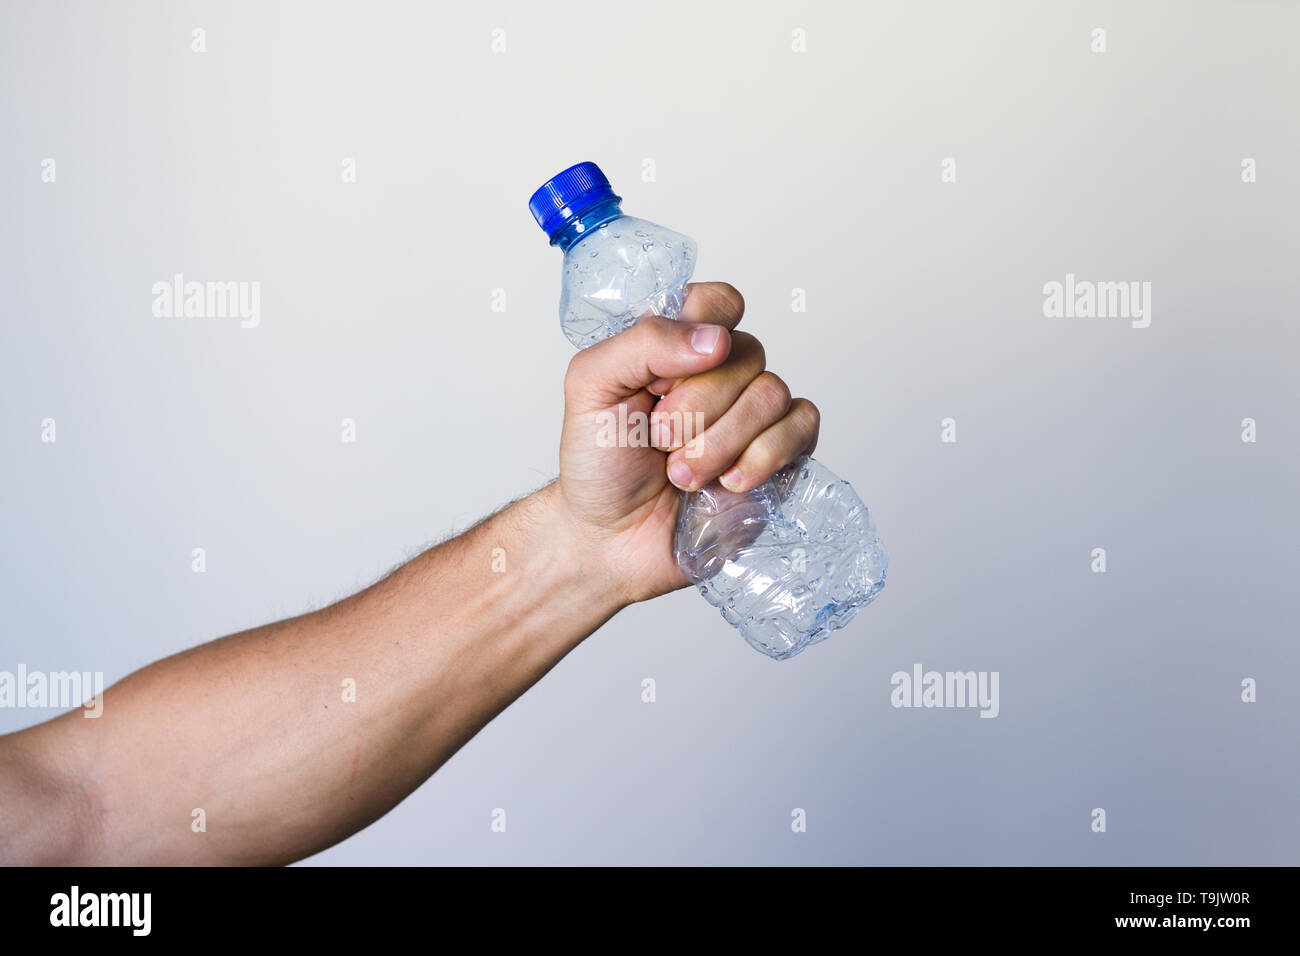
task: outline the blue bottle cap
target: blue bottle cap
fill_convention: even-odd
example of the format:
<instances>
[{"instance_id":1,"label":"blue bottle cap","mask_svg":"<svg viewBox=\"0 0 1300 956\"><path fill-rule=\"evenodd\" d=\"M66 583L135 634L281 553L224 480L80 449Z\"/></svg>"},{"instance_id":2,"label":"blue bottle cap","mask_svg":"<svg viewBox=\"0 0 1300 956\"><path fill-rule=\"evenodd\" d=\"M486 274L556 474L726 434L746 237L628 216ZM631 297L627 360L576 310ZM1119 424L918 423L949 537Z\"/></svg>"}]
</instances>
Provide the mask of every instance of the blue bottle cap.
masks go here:
<instances>
[{"instance_id":1,"label":"blue bottle cap","mask_svg":"<svg viewBox=\"0 0 1300 956\"><path fill-rule=\"evenodd\" d=\"M567 168L537 189L529 200L529 209L539 226L553 239L558 231L570 220L594 204L612 199L621 200L614 192L606 176L594 162L583 162Z\"/></svg>"}]
</instances>

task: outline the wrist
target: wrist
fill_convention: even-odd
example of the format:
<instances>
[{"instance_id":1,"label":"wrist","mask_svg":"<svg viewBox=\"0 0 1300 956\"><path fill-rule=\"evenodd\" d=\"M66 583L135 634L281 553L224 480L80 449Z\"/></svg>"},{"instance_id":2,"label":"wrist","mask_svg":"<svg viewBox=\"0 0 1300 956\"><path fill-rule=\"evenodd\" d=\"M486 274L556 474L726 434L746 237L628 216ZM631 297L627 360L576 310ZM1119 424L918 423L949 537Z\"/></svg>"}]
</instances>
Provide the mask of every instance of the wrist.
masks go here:
<instances>
[{"instance_id":1,"label":"wrist","mask_svg":"<svg viewBox=\"0 0 1300 956\"><path fill-rule=\"evenodd\" d=\"M602 621L635 601L624 593L625 589L614 570L614 566L602 549L604 535L584 524L569 508L557 480L539 490L526 499L537 508L544 541L543 553L547 568L547 578L554 589L600 614Z\"/></svg>"}]
</instances>

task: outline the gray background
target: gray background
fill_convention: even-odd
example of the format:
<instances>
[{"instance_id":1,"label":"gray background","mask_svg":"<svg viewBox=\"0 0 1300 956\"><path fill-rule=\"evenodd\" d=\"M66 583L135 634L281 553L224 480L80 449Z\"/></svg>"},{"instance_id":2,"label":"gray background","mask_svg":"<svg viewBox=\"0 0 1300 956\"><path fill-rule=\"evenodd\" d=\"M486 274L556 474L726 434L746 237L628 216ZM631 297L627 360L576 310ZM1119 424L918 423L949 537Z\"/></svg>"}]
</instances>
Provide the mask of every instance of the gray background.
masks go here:
<instances>
[{"instance_id":1,"label":"gray background","mask_svg":"<svg viewBox=\"0 0 1300 956\"><path fill-rule=\"evenodd\" d=\"M222 634L328 603L554 474L566 343L556 318L560 257L530 220L524 202L540 181L579 159L601 163L631 211L700 241L698 276L737 284L773 367L824 411L820 456L872 506L891 558L890 582L876 604L830 641L780 665L752 652L692 590L623 611L386 818L315 860L327 863L1297 863L1296 483L1300 475L1296 262L1300 255L1300 9L1294 3L782 3L506 4L18 3L0 3L0 530L1 668L103 670L110 682L159 657ZM920 662L928 669L1000 671L1001 715L891 708L889 675ZM1042 317L1042 286L1067 274L1153 283L1153 324ZM262 325L245 331L235 319L155 319L150 286L178 271L190 279L262 282ZM15 730L50 714L0 709L0 730ZM1109 573L1090 573L1092 548L1107 548ZM357 444L339 442L342 417L358 420ZM1240 702L1242 678L1259 680L1258 703ZM191 548L207 549L208 573L190 572ZM957 419L958 443L939 442L943 417ZM57 419L58 443L40 443L42 418ZM939 182L942 158L957 159L958 182ZM1242 418L1258 420L1258 443L1240 441ZM1258 161L1258 183L1241 182L1241 158ZM1107 833L1090 831L1092 807L1107 809ZM42 158L57 159L57 183L40 182ZM340 182L342 158L356 158L358 182ZM507 833L489 831L494 807L508 810ZM658 702L641 703L642 678L657 680ZM207 53L190 51L192 28L207 30ZM807 810L807 833L790 831L793 807ZM1096 26L1107 29L1107 53L1088 49ZM807 289L808 312L791 312L794 287ZM793 29L807 30L807 53L791 52ZM507 312L490 311L495 288L507 290Z\"/></svg>"}]
</instances>

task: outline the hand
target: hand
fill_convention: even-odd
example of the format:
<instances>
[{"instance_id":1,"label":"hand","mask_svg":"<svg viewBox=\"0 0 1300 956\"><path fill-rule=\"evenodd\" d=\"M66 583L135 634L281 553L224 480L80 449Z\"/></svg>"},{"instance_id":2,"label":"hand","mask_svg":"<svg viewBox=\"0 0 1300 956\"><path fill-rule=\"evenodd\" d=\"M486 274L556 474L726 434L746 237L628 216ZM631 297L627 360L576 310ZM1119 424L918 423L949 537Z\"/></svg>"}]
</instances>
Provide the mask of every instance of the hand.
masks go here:
<instances>
[{"instance_id":1,"label":"hand","mask_svg":"<svg viewBox=\"0 0 1300 956\"><path fill-rule=\"evenodd\" d=\"M679 320L648 316L630 329L578 353L570 363L565 382L566 410L561 442L558 496L576 541L592 559L588 567L599 572L625 603L645 600L687 584L673 557L672 542L681 490L696 491L717 478L730 491L747 491L765 482L775 471L815 446L819 427L819 410L807 399L792 399L786 383L765 368L765 352L756 337L734 330L743 315L743 297L727 283L692 283ZM630 440L637 413L676 427L647 430L648 443L633 447L608 447L609 416L620 422L619 405L625 406Z\"/></svg>"}]
</instances>

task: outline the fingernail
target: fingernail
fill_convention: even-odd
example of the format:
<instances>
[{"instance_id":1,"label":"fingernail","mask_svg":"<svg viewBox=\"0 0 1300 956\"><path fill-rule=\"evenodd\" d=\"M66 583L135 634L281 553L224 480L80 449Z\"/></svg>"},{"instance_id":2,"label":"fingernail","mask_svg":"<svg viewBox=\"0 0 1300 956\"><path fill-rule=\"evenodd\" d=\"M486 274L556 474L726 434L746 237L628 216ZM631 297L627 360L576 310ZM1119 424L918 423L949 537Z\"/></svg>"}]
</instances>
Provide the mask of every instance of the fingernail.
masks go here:
<instances>
[{"instance_id":1,"label":"fingernail","mask_svg":"<svg viewBox=\"0 0 1300 956\"><path fill-rule=\"evenodd\" d=\"M673 439L673 432L671 426L662 422L657 422L652 424L652 442L656 448L667 448L671 447Z\"/></svg>"},{"instance_id":2,"label":"fingernail","mask_svg":"<svg viewBox=\"0 0 1300 956\"><path fill-rule=\"evenodd\" d=\"M670 463L668 467L668 475L669 479L674 485L683 490L688 490L693 480L693 475L691 469L684 463L678 460Z\"/></svg>"},{"instance_id":3,"label":"fingernail","mask_svg":"<svg viewBox=\"0 0 1300 956\"><path fill-rule=\"evenodd\" d=\"M738 491L743 482L743 476L740 470L736 467L732 467L719 477L719 482L726 488L731 491Z\"/></svg>"},{"instance_id":4,"label":"fingernail","mask_svg":"<svg viewBox=\"0 0 1300 956\"><path fill-rule=\"evenodd\" d=\"M721 333L721 327L714 325L702 325L693 331L691 337L691 347L698 353L708 355L713 353L717 347Z\"/></svg>"}]
</instances>

